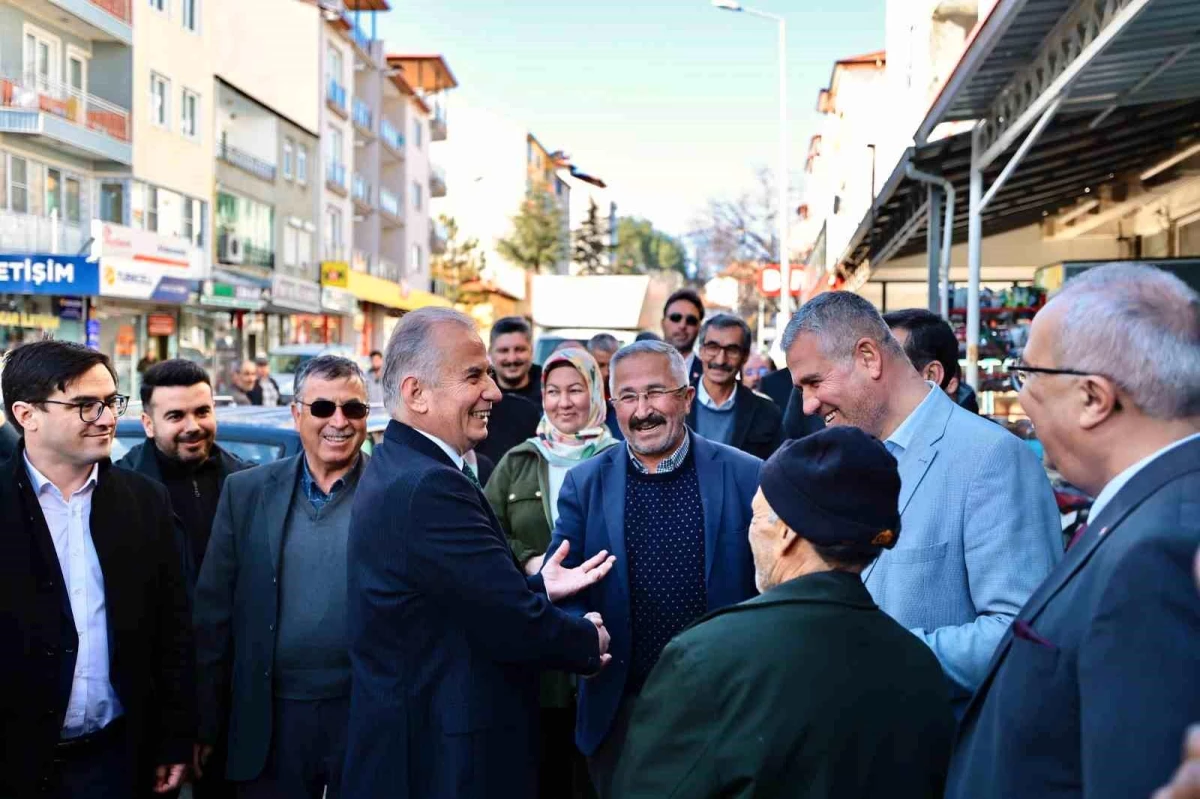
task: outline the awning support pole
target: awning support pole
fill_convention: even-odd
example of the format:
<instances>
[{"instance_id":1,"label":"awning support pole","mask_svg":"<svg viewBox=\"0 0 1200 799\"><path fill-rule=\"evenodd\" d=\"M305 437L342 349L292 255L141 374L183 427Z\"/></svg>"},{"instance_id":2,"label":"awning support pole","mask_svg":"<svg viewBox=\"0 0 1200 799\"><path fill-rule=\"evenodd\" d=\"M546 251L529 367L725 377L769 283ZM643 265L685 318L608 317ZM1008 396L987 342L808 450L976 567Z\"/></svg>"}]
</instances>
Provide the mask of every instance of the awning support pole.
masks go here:
<instances>
[{"instance_id":1,"label":"awning support pole","mask_svg":"<svg viewBox=\"0 0 1200 799\"><path fill-rule=\"evenodd\" d=\"M940 212L942 207L943 193L937 185L929 185L927 189L929 209L926 243L927 267L927 307L930 312L937 313L939 306L938 297L940 266L940 228L942 223Z\"/></svg>"},{"instance_id":2,"label":"awning support pole","mask_svg":"<svg viewBox=\"0 0 1200 799\"><path fill-rule=\"evenodd\" d=\"M910 162L906 164L906 173L910 178L941 187L945 194L945 220L941 227L942 238L939 269L940 295L940 314L945 319L949 320L949 281L956 198L956 191L953 183L944 177L923 172L917 169ZM931 216L930 227L933 227L932 214L936 213L931 207ZM933 241L931 241L929 250L932 254ZM931 293L934 285L931 281L930 288ZM936 310L931 303L930 310Z\"/></svg>"}]
</instances>

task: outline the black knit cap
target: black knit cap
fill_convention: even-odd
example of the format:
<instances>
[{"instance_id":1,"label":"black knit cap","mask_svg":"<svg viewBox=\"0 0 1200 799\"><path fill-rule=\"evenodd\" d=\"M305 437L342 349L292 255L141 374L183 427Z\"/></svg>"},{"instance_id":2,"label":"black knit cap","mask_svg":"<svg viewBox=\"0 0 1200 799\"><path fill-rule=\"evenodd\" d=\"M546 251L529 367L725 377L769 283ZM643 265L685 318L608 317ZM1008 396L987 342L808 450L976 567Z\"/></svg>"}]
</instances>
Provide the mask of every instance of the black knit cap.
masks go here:
<instances>
[{"instance_id":1,"label":"black knit cap","mask_svg":"<svg viewBox=\"0 0 1200 799\"><path fill-rule=\"evenodd\" d=\"M871 544L890 550L896 544L900 529L898 505L900 482L896 461L880 441L851 426L834 426L797 440L788 441L763 465L760 481L764 496L773 511L797 534L817 545Z\"/></svg>"}]
</instances>

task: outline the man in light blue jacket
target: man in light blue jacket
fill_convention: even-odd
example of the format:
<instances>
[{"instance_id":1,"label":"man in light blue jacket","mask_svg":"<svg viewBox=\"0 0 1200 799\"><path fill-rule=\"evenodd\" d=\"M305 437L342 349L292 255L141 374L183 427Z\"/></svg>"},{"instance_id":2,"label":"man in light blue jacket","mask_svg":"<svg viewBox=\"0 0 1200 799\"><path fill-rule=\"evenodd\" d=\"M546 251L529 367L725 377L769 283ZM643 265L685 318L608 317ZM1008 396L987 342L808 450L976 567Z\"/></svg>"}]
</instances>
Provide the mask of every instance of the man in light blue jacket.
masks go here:
<instances>
[{"instance_id":1,"label":"man in light blue jacket","mask_svg":"<svg viewBox=\"0 0 1200 799\"><path fill-rule=\"evenodd\" d=\"M804 413L821 415L827 425L851 424L880 439L898 461L902 485L899 501L902 530L899 543L862 573L865 584L878 606L930 645L951 682L958 710L983 679L991 658L1009 623L1062 556L1061 524L1052 490L1041 463L1027 445L998 425L961 408L933 384L922 379L876 309L867 300L845 291L822 294L803 306L788 323L782 342L794 383L804 394Z\"/></svg>"}]
</instances>

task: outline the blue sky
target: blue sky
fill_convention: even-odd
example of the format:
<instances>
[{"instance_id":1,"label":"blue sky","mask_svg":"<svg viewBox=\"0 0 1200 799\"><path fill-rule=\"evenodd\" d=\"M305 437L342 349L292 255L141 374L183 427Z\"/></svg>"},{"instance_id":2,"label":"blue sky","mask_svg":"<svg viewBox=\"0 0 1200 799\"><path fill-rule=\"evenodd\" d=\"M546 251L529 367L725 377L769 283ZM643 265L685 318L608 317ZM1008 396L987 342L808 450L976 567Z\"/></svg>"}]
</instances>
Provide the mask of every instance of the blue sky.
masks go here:
<instances>
[{"instance_id":1,"label":"blue sky","mask_svg":"<svg viewBox=\"0 0 1200 799\"><path fill-rule=\"evenodd\" d=\"M449 136L454 136L453 104L456 98L499 112L530 129L548 149L565 149L580 168L607 181L621 214L643 215L671 234L683 234L709 197L735 195L752 184L755 167L776 163L778 106L776 25L767 20L712 8L709 0L659 0L655 2L564 0L559 3L497 0L392 0L392 11L378 15L378 31L392 53L443 53L460 84L450 99ZM883 48L885 0L758 0L753 7L788 17L789 105L792 173L799 174L810 135L815 132L817 91L827 84L834 60Z\"/></svg>"}]
</instances>

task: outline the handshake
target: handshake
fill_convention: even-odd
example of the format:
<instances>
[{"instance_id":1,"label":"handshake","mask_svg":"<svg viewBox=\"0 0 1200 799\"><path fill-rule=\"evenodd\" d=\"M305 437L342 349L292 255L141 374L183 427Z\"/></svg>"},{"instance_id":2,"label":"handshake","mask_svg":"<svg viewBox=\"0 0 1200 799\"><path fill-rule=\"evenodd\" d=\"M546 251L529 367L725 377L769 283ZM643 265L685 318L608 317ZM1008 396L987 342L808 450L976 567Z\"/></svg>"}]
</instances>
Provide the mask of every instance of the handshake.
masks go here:
<instances>
[{"instance_id":1,"label":"handshake","mask_svg":"<svg viewBox=\"0 0 1200 799\"><path fill-rule=\"evenodd\" d=\"M595 612L588 612L584 617L595 625L599 639L600 667L594 674L585 676L594 676L600 672L612 659L612 655L608 653L610 642L610 636L599 613Z\"/></svg>"}]
</instances>

